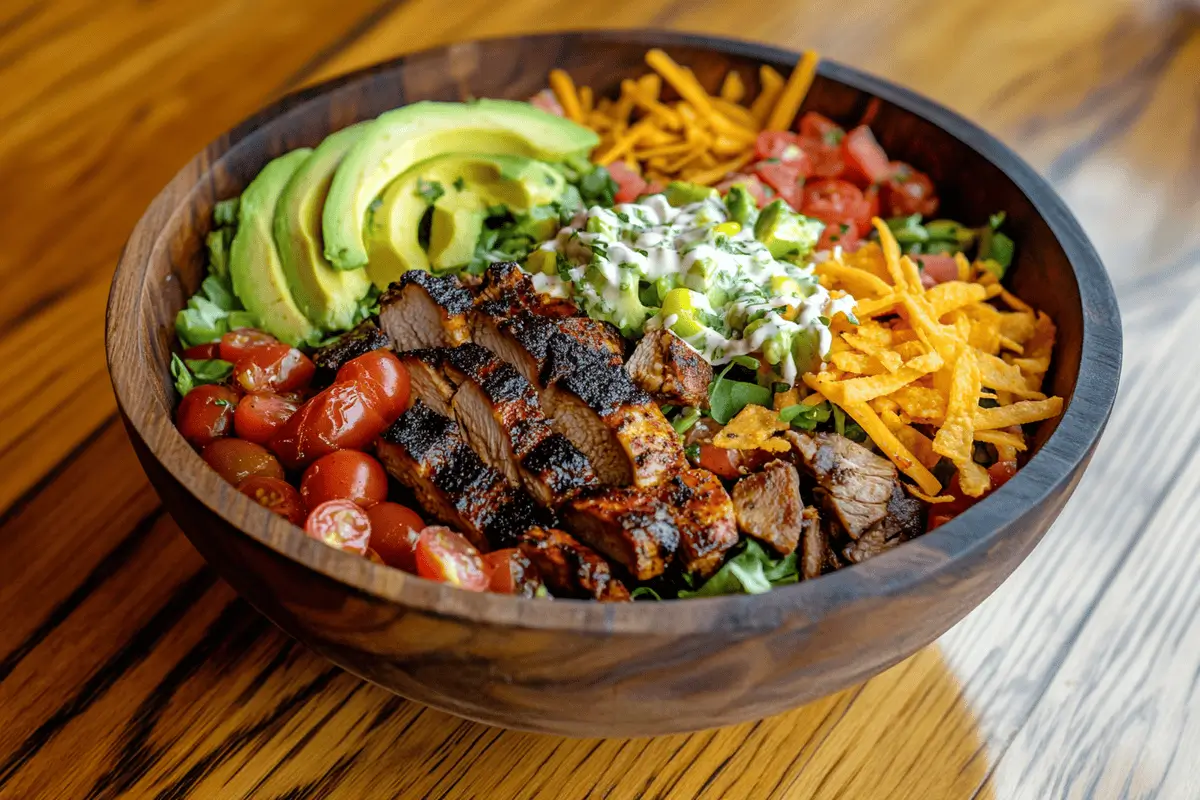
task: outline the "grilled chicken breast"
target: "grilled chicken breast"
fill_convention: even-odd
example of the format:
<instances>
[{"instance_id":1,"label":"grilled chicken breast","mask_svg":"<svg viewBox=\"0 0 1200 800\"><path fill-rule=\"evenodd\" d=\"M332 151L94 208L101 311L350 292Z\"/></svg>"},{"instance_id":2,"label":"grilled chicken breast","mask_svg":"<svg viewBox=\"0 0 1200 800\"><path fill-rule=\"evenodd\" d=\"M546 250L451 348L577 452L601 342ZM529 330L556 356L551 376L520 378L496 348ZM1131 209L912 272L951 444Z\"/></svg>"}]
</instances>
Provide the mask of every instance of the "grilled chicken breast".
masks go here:
<instances>
[{"instance_id":1,"label":"grilled chicken breast","mask_svg":"<svg viewBox=\"0 0 1200 800\"><path fill-rule=\"evenodd\" d=\"M638 580L647 580L662 574L678 549L680 533L673 510L657 493L632 487L618 487L588 493L565 504L560 512L566 527L584 542L625 567Z\"/></svg>"},{"instance_id":2,"label":"grilled chicken breast","mask_svg":"<svg viewBox=\"0 0 1200 800\"><path fill-rule=\"evenodd\" d=\"M314 383L324 385L331 383L342 366L347 362L374 350L388 347L390 343L389 337L371 321L365 321L352 330L340 336L329 344L317 350L313 355L313 360L317 368Z\"/></svg>"},{"instance_id":3,"label":"grilled chicken breast","mask_svg":"<svg viewBox=\"0 0 1200 800\"><path fill-rule=\"evenodd\" d=\"M800 562L801 575L804 580L812 579L820 576L831 557L831 552L828 541L823 530L819 513L815 507L804 507L802 515L802 552Z\"/></svg>"},{"instance_id":4,"label":"grilled chicken breast","mask_svg":"<svg viewBox=\"0 0 1200 800\"><path fill-rule=\"evenodd\" d=\"M719 568L727 551L737 543L738 538L734 504L721 482L713 473L702 469L689 469L670 476L654 490L671 509L679 532L678 557L684 569L707 578Z\"/></svg>"},{"instance_id":5,"label":"grilled chicken breast","mask_svg":"<svg viewBox=\"0 0 1200 800\"><path fill-rule=\"evenodd\" d=\"M799 476L795 467L783 461L777 460L766 465L761 471L750 474L740 479L733 489L733 503L738 527L747 534L767 544L782 556L793 552L799 543L804 523L803 517L804 507L800 492Z\"/></svg>"},{"instance_id":6,"label":"grilled chicken breast","mask_svg":"<svg viewBox=\"0 0 1200 800\"><path fill-rule=\"evenodd\" d=\"M379 326L388 336L395 350L404 350L457 345L470 340L468 315L473 306L473 299L469 291L453 276L438 277L420 270L413 270L404 274L400 280L392 284L380 300Z\"/></svg>"},{"instance_id":7,"label":"grilled chicken breast","mask_svg":"<svg viewBox=\"0 0 1200 800\"><path fill-rule=\"evenodd\" d=\"M521 541L520 549L532 562L554 596L605 601L627 601L631 599L628 590L613 574L609 564L595 552L561 530L536 527L529 530Z\"/></svg>"},{"instance_id":8,"label":"grilled chicken breast","mask_svg":"<svg viewBox=\"0 0 1200 800\"><path fill-rule=\"evenodd\" d=\"M867 529L860 538L849 543L841 552L849 563L858 563L888 550L903 542L920 535L924 530L921 502L907 493L897 481L887 505L887 512L884 518Z\"/></svg>"},{"instance_id":9,"label":"grilled chicken breast","mask_svg":"<svg viewBox=\"0 0 1200 800\"><path fill-rule=\"evenodd\" d=\"M884 518L897 476L895 465L870 450L840 435L825 433L809 434L790 430L785 434L804 465L816 480L826 508L831 511L852 539L858 539L870 527Z\"/></svg>"},{"instance_id":10,"label":"grilled chicken breast","mask_svg":"<svg viewBox=\"0 0 1200 800\"><path fill-rule=\"evenodd\" d=\"M569 299L555 298L537 291L530 277L514 262L497 262L488 267L483 276L477 295L477 304L487 304L489 314L504 317L526 312L539 316L554 318L576 317L581 314L579 308Z\"/></svg>"},{"instance_id":11,"label":"grilled chicken breast","mask_svg":"<svg viewBox=\"0 0 1200 800\"><path fill-rule=\"evenodd\" d=\"M714 377L712 367L699 353L670 330L661 329L648 332L638 344L626 365L626 369L634 382L660 403L709 408L708 387Z\"/></svg>"},{"instance_id":12,"label":"grilled chicken breast","mask_svg":"<svg viewBox=\"0 0 1200 800\"><path fill-rule=\"evenodd\" d=\"M464 441L455 422L418 401L376 442L377 454L390 475L414 491L424 509L444 523L467 536L475 546L484 551L516 546L526 531L541 522L536 508L527 494L511 487L502 475L482 461Z\"/></svg>"}]
</instances>

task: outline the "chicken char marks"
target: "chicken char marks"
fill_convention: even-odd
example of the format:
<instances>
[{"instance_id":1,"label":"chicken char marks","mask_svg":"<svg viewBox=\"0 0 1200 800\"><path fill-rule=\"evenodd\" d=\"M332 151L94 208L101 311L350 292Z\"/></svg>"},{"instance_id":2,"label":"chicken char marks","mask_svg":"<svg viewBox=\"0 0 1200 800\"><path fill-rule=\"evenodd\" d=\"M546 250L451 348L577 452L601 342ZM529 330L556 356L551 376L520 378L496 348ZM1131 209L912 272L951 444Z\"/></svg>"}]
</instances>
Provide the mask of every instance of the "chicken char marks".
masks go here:
<instances>
[{"instance_id":1,"label":"chicken char marks","mask_svg":"<svg viewBox=\"0 0 1200 800\"><path fill-rule=\"evenodd\" d=\"M473 299L469 291L453 276L438 277L420 270L413 270L404 274L401 279L391 285L380 301L379 324L397 350L408 350L461 344L470 340L468 315L473 306Z\"/></svg>"},{"instance_id":2,"label":"chicken char marks","mask_svg":"<svg viewBox=\"0 0 1200 800\"><path fill-rule=\"evenodd\" d=\"M528 495L511 487L502 475L488 465L461 439L459 427L455 422L418 401L377 440L377 453L387 470L394 478L414 491L424 509L444 523L467 536L475 546L484 551L515 546L530 528L541 523L540 515Z\"/></svg>"},{"instance_id":3,"label":"chicken char marks","mask_svg":"<svg viewBox=\"0 0 1200 800\"><path fill-rule=\"evenodd\" d=\"M621 581L614 576L608 563L595 552L561 530L535 527L529 531L521 542L520 549L531 561L555 596L604 601L627 601L631 599L628 591Z\"/></svg>"},{"instance_id":4,"label":"chicken char marks","mask_svg":"<svg viewBox=\"0 0 1200 800\"><path fill-rule=\"evenodd\" d=\"M790 430L785 434L807 470L816 480L819 494L823 496L826 509L831 512L852 539L857 540L872 526L885 518L897 476L896 468L888 461L862 446L840 435L825 433L810 434Z\"/></svg>"},{"instance_id":5,"label":"chicken char marks","mask_svg":"<svg viewBox=\"0 0 1200 800\"><path fill-rule=\"evenodd\" d=\"M626 365L626 369L635 383L659 402L703 408L709 408L708 387L713 378L713 368L699 353L670 330L658 329L647 333L638 344Z\"/></svg>"}]
</instances>

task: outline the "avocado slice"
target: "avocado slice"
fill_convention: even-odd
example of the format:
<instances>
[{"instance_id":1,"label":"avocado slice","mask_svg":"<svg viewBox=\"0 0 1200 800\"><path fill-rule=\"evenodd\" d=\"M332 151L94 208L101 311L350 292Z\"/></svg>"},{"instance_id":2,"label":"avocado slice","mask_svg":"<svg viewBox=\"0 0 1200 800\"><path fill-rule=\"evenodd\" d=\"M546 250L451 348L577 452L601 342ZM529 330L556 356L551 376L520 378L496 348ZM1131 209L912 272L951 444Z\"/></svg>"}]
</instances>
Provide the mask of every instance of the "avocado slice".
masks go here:
<instances>
[{"instance_id":1,"label":"avocado slice","mask_svg":"<svg viewBox=\"0 0 1200 800\"><path fill-rule=\"evenodd\" d=\"M720 195L715 188L683 181L673 181L668 184L664 193L670 205L679 207L713 198L719 199Z\"/></svg>"},{"instance_id":2,"label":"avocado slice","mask_svg":"<svg viewBox=\"0 0 1200 800\"><path fill-rule=\"evenodd\" d=\"M754 237L768 248L772 256L778 259L803 259L811 253L820 237L824 226L820 221L803 216L793 211L781 200L777 199L765 207L761 212L754 226Z\"/></svg>"},{"instance_id":3,"label":"avocado slice","mask_svg":"<svg viewBox=\"0 0 1200 800\"><path fill-rule=\"evenodd\" d=\"M366 271L376 286L382 289L411 269L448 269L468 263L473 255L489 208L501 205L517 213L556 201L566 189L564 176L547 164L520 156L449 153L419 163L388 186L378 203L370 209L365 233L369 259ZM419 239L420 222L432 204L428 253Z\"/></svg>"},{"instance_id":4,"label":"avocado slice","mask_svg":"<svg viewBox=\"0 0 1200 800\"><path fill-rule=\"evenodd\" d=\"M257 318L262 329L289 344L295 345L314 339L319 333L296 303L287 282L273 235L273 222L278 201L292 176L310 156L312 149L300 148L277 158L268 163L242 194L238 211L238 228L230 249L229 268L233 290L247 310Z\"/></svg>"},{"instance_id":5,"label":"avocado slice","mask_svg":"<svg viewBox=\"0 0 1200 800\"><path fill-rule=\"evenodd\" d=\"M447 153L485 153L518 155L555 162L589 153L599 142L598 136L588 128L537 109L525 102L483 99L470 103L420 102L385 113L372 122L365 136L350 150L336 172L323 211L324 254L336 268L349 269L365 266L369 260L363 231L368 209L386 186L417 163Z\"/></svg>"},{"instance_id":6,"label":"avocado slice","mask_svg":"<svg viewBox=\"0 0 1200 800\"><path fill-rule=\"evenodd\" d=\"M359 303L372 284L363 269L344 271L333 268L325 258L321 233L321 213L335 170L351 147L361 139L368 125L361 123L330 134L296 171L287 185L275 210L273 232L285 277L298 307L315 326L326 332L350 329L355 324Z\"/></svg>"}]
</instances>

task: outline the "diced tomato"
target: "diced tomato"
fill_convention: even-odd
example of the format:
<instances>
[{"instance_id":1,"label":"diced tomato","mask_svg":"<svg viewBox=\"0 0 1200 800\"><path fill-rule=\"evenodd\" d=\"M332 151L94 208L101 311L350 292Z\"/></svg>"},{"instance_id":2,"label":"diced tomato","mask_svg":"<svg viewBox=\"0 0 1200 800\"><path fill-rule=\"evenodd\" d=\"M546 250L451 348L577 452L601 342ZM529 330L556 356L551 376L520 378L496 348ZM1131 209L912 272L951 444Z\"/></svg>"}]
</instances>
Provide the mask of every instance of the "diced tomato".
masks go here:
<instances>
[{"instance_id":1,"label":"diced tomato","mask_svg":"<svg viewBox=\"0 0 1200 800\"><path fill-rule=\"evenodd\" d=\"M940 283L957 280L958 276L957 264L953 256L942 254L920 254L913 257L921 271L922 284L927 289Z\"/></svg>"},{"instance_id":2,"label":"diced tomato","mask_svg":"<svg viewBox=\"0 0 1200 800\"><path fill-rule=\"evenodd\" d=\"M218 341L209 343L196 345L185 350L183 354L184 358L190 360L208 360L220 358L220 350Z\"/></svg>"},{"instance_id":3,"label":"diced tomato","mask_svg":"<svg viewBox=\"0 0 1200 800\"><path fill-rule=\"evenodd\" d=\"M840 145L818 138L801 136L799 140L801 147L805 153L810 165L810 177L819 178L840 178L845 170L845 166Z\"/></svg>"},{"instance_id":4,"label":"diced tomato","mask_svg":"<svg viewBox=\"0 0 1200 800\"><path fill-rule=\"evenodd\" d=\"M715 187L723 196L734 184L742 184L753 198L760 209L772 199L768 194L769 191L773 195L773 191L764 186L757 176L740 173L735 173L724 180Z\"/></svg>"},{"instance_id":5,"label":"diced tomato","mask_svg":"<svg viewBox=\"0 0 1200 800\"><path fill-rule=\"evenodd\" d=\"M792 165L787 163L761 162L753 168L759 177L777 191L779 197L795 210L799 210L802 203L802 195L805 177L801 172Z\"/></svg>"},{"instance_id":6,"label":"diced tomato","mask_svg":"<svg viewBox=\"0 0 1200 800\"><path fill-rule=\"evenodd\" d=\"M808 216L814 217L836 228L843 224L853 224L859 232L869 229L870 222L870 205L859 188L845 181L829 179L808 182L804 188L801 212ZM835 234L844 235L840 230L835 230Z\"/></svg>"},{"instance_id":7,"label":"diced tomato","mask_svg":"<svg viewBox=\"0 0 1200 800\"><path fill-rule=\"evenodd\" d=\"M319 505L310 512L304 524L306 534L332 547L360 555L365 555L370 540L371 524L365 510L349 500L332 500Z\"/></svg>"},{"instance_id":8,"label":"diced tomato","mask_svg":"<svg viewBox=\"0 0 1200 800\"><path fill-rule=\"evenodd\" d=\"M646 192L648 185L642 176L621 161L611 163L607 168L612 179L617 183L618 189L614 196L615 203L630 203Z\"/></svg>"},{"instance_id":9,"label":"diced tomato","mask_svg":"<svg viewBox=\"0 0 1200 800\"><path fill-rule=\"evenodd\" d=\"M864 191L864 198L867 203L867 211L868 221L872 218L879 217L881 208L880 197L880 191L878 185L872 185Z\"/></svg>"},{"instance_id":10,"label":"diced tomato","mask_svg":"<svg viewBox=\"0 0 1200 800\"><path fill-rule=\"evenodd\" d=\"M647 186L644 192L645 195L649 195L662 193L665 189L664 184L659 181L651 181Z\"/></svg>"},{"instance_id":11,"label":"diced tomato","mask_svg":"<svg viewBox=\"0 0 1200 800\"><path fill-rule=\"evenodd\" d=\"M234 427L238 437L259 444L266 444L298 409L302 402L274 393L267 392L247 394L238 403L234 420Z\"/></svg>"},{"instance_id":12,"label":"diced tomato","mask_svg":"<svg viewBox=\"0 0 1200 800\"><path fill-rule=\"evenodd\" d=\"M860 125L846 134L841 145L843 160L846 166L845 178L863 187L883 182L890 177L892 169L885 153L868 127Z\"/></svg>"},{"instance_id":13,"label":"diced tomato","mask_svg":"<svg viewBox=\"0 0 1200 800\"><path fill-rule=\"evenodd\" d=\"M242 358L262 346L280 343L276 338L264 332L249 328L242 328L223 335L220 341L218 350L221 359L235 364Z\"/></svg>"},{"instance_id":14,"label":"diced tomato","mask_svg":"<svg viewBox=\"0 0 1200 800\"><path fill-rule=\"evenodd\" d=\"M739 477L741 473L738 467L738 459L735 450L717 447L711 444L701 444L698 451L697 464L700 468L709 470L719 477L729 480Z\"/></svg>"},{"instance_id":15,"label":"diced tomato","mask_svg":"<svg viewBox=\"0 0 1200 800\"><path fill-rule=\"evenodd\" d=\"M389 424L373 407L374 399L366 396L357 382L339 382L325 389L302 406L279 430L268 445L288 469L300 469L324 455L340 449L365 449Z\"/></svg>"},{"instance_id":16,"label":"diced tomato","mask_svg":"<svg viewBox=\"0 0 1200 800\"><path fill-rule=\"evenodd\" d=\"M307 507L312 508L330 500L340 499L349 500L367 508L386 500L388 491L387 474L380 462L368 454L353 450L339 450L324 456L310 465L303 474L300 486L301 495Z\"/></svg>"},{"instance_id":17,"label":"diced tomato","mask_svg":"<svg viewBox=\"0 0 1200 800\"><path fill-rule=\"evenodd\" d=\"M564 116L565 112L552 89L547 88L540 91L531 98L530 97L529 103L540 110L553 114L560 117Z\"/></svg>"},{"instance_id":18,"label":"diced tomato","mask_svg":"<svg viewBox=\"0 0 1200 800\"><path fill-rule=\"evenodd\" d=\"M370 546L386 564L410 573L416 574L416 560L415 549L420 532L425 528L424 522L414 511L402 505L391 502L381 502L367 509L367 514L371 522Z\"/></svg>"},{"instance_id":19,"label":"diced tomato","mask_svg":"<svg viewBox=\"0 0 1200 800\"><path fill-rule=\"evenodd\" d=\"M220 438L230 435L233 428L234 412L238 403L238 395L230 388L214 384L207 384L193 388L181 401L176 411L176 424L179 431L191 445L201 448Z\"/></svg>"},{"instance_id":20,"label":"diced tomato","mask_svg":"<svg viewBox=\"0 0 1200 800\"><path fill-rule=\"evenodd\" d=\"M928 217L936 213L939 203L932 181L929 177L903 162L891 162L892 175L882 184L881 202L885 214L891 217L908 216L915 214L921 214Z\"/></svg>"},{"instance_id":21,"label":"diced tomato","mask_svg":"<svg viewBox=\"0 0 1200 800\"><path fill-rule=\"evenodd\" d=\"M480 553L464 536L445 527L431 526L423 529L418 538L416 549L417 574L422 577L472 591L485 591L489 584L489 577Z\"/></svg>"},{"instance_id":22,"label":"diced tomato","mask_svg":"<svg viewBox=\"0 0 1200 800\"><path fill-rule=\"evenodd\" d=\"M811 174L812 165L808 155L802 147L800 137L793 133L784 131L763 131L757 136L755 150L758 160L774 159L781 163L791 166L804 176Z\"/></svg>"},{"instance_id":23,"label":"diced tomato","mask_svg":"<svg viewBox=\"0 0 1200 800\"><path fill-rule=\"evenodd\" d=\"M248 392L259 392L270 391L281 393L303 389L310 383L315 373L315 364L299 349L281 343L260 346L249 352L235 363L233 375L236 382Z\"/></svg>"},{"instance_id":24,"label":"diced tomato","mask_svg":"<svg viewBox=\"0 0 1200 800\"><path fill-rule=\"evenodd\" d=\"M338 371L335 382L355 381L379 398L372 403L376 411L391 425L408 407L410 396L410 377L405 366L390 350L381 349L367 353L348 362Z\"/></svg>"},{"instance_id":25,"label":"diced tomato","mask_svg":"<svg viewBox=\"0 0 1200 800\"><path fill-rule=\"evenodd\" d=\"M992 491L994 491L1003 485L1015 475L1018 469L1018 465L1016 461L998 461L990 466L988 470L992 485Z\"/></svg>"},{"instance_id":26,"label":"diced tomato","mask_svg":"<svg viewBox=\"0 0 1200 800\"><path fill-rule=\"evenodd\" d=\"M816 112L807 112L800 117L797 129L802 136L820 139L836 139L840 141L843 129L832 120Z\"/></svg>"},{"instance_id":27,"label":"diced tomato","mask_svg":"<svg viewBox=\"0 0 1200 800\"><path fill-rule=\"evenodd\" d=\"M844 251L849 252L857 248L860 240L860 235L857 223L853 222L846 222L842 223L827 223L816 245L816 251L829 250L836 246L840 246Z\"/></svg>"},{"instance_id":28,"label":"diced tomato","mask_svg":"<svg viewBox=\"0 0 1200 800\"><path fill-rule=\"evenodd\" d=\"M212 442L202 450L201 457L228 482L237 486L248 477L256 476L284 479L284 472L280 463L272 454L259 444L235 438L221 438Z\"/></svg>"},{"instance_id":29,"label":"diced tomato","mask_svg":"<svg viewBox=\"0 0 1200 800\"><path fill-rule=\"evenodd\" d=\"M929 514L928 529L931 530L944 524L960 514L1001 487L1017 473L1019 464L1015 461L998 461L987 468L992 487L979 498L968 497L962 493L957 474L951 481L945 492L955 497L952 502L939 504L931 507Z\"/></svg>"},{"instance_id":30,"label":"diced tomato","mask_svg":"<svg viewBox=\"0 0 1200 800\"><path fill-rule=\"evenodd\" d=\"M305 521L306 513L300 493L283 479L263 476L252 476L242 481L238 486L238 490L268 509L286 518L295 525L302 526Z\"/></svg>"},{"instance_id":31,"label":"diced tomato","mask_svg":"<svg viewBox=\"0 0 1200 800\"><path fill-rule=\"evenodd\" d=\"M487 553L483 555L484 565L489 574L489 591L497 593L518 595L532 598L543 584L541 577L532 563L519 549L512 548Z\"/></svg>"}]
</instances>

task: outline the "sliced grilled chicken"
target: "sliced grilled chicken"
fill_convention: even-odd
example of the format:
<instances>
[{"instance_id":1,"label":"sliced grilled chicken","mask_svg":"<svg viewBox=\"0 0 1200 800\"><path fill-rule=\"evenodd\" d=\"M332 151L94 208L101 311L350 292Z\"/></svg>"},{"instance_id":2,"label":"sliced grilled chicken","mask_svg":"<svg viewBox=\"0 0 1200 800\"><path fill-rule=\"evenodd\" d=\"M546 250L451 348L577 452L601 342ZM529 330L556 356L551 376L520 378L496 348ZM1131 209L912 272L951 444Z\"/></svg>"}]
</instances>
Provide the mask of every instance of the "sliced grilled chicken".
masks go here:
<instances>
[{"instance_id":1,"label":"sliced grilled chicken","mask_svg":"<svg viewBox=\"0 0 1200 800\"><path fill-rule=\"evenodd\" d=\"M804 508L802 515L802 556L800 560L802 579L807 580L819 577L831 556L831 548L822 528L820 516L818 510L814 507L809 506Z\"/></svg>"},{"instance_id":2,"label":"sliced grilled chicken","mask_svg":"<svg viewBox=\"0 0 1200 800\"><path fill-rule=\"evenodd\" d=\"M635 383L660 403L709 408L708 387L714 377L712 367L698 352L670 330L660 329L646 334L638 344L626 365L626 369Z\"/></svg>"},{"instance_id":3,"label":"sliced grilled chicken","mask_svg":"<svg viewBox=\"0 0 1200 800\"><path fill-rule=\"evenodd\" d=\"M473 305L473 299L469 291L453 276L438 277L420 270L413 270L404 274L400 280L392 284L380 300L379 324L397 350L404 350L457 345L470 340L468 315Z\"/></svg>"},{"instance_id":4,"label":"sliced grilled chicken","mask_svg":"<svg viewBox=\"0 0 1200 800\"><path fill-rule=\"evenodd\" d=\"M510 364L479 345L468 343L455 348L439 348L411 351L400 356L408 368L414 395L432 408L455 419L474 451L515 486L524 486L539 504L553 508L572 497L584 488L597 485L596 475L585 457L561 434L553 430L541 411L536 390Z\"/></svg>"},{"instance_id":5,"label":"sliced grilled chicken","mask_svg":"<svg viewBox=\"0 0 1200 800\"><path fill-rule=\"evenodd\" d=\"M536 527L526 533L520 545L521 551L532 561L554 596L605 601L627 601L631 599L628 590L613 574L609 564L595 552L561 530Z\"/></svg>"},{"instance_id":6,"label":"sliced grilled chicken","mask_svg":"<svg viewBox=\"0 0 1200 800\"><path fill-rule=\"evenodd\" d=\"M661 575L679 547L680 533L673 510L656 492L630 487L619 487L588 493L565 504L560 512L566 527L584 542L624 566L637 580L647 580Z\"/></svg>"},{"instance_id":7,"label":"sliced grilled chicken","mask_svg":"<svg viewBox=\"0 0 1200 800\"><path fill-rule=\"evenodd\" d=\"M738 542L738 536L734 504L721 482L713 473L702 469L688 469L669 477L654 490L672 511L679 534L679 558L685 570L707 578L719 568L727 551Z\"/></svg>"},{"instance_id":8,"label":"sliced grilled chicken","mask_svg":"<svg viewBox=\"0 0 1200 800\"><path fill-rule=\"evenodd\" d=\"M458 425L450 419L437 413L418 400L376 443L377 453L390 475L414 491L423 508L444 523L467 536L477 548L488 550L516 546L525 532L540 522L536 508L526 493L511 487L501 474L483 462L461 437Z\"/></svg>"},{"instance_id":9,"label":"sliced grilled chicken","mask_svg":"<svg viewBox=\"0 0 1200 800\"><path fill-rule=\"evenodd\" d=\"M800 457L802 463L817 481L819 492L823 495L826 508L831 511L852 539L857 539L870 527L884 518L897 476L895 465L866 448L840 435L825 433L810 434L790 430L785 434Z\"/></svg>"},{"instance_id":10,"label":"sliced grilled chicken","mask_svg":"<svg viewBox=\"0 0 1200 800\"><path fill-rule=\"evenodd\" d=\"M537 291L530 277L514 262L497 262L488 267L483 276L477 295L477 304L487 304L488 313L498 316L510 316L524 312L551 318L574 317L580 315L580 310L571 300L552 297Z\"/></svg>"},{"instance_id":11,"label":"sliced grilled chicken","mask_svg":"<svg viewBox=\"0 0 1200 800\"><path fill-rule=\"evenodd\" d=\"M738 527L747 534L769 545L781 555L788 555L796 549L802 535L804 506L800 493L799 477L795 466L777 459L766 465L762 470L741 478L733 488L733 501Z\"/></svg>"},{"instance_id":12,"label":"sliced grilled chicken","mask_svg":"<svg viewBox=\"0 0 1200 800\"><path fill-rule=\"evenodd\" d=\"M586 317L572 317L554 321L556 330L588 350L603 355L609 365L619 367L623 364L625 352L625 341L618 328L611 323Z\"/></svg>"},{"instance_id":13,"label":"sliced grilled chicken","mask_svg":"<svg viewBox=\"0 0 1200 800\"><path fill-rule=\"evenodd\" d=\"M318 370L313 381L318 385L324 385L332 382L338 371L347 362L376 349L388 347L390 343L389 337L384 333L371 321L365 321L352 330L340 336L329 344L317 350L313 355L313 360Z\"/></svg>"},{"instance_id":14,"label":"sliced grilled chicken","mask_svg":"<svg viewBox=\"0 0 1200 800\"><path fill-rule=\"evenodd\" d=\"M842 551L842 555L851 563L858 563L888 550L903 542L920 535L925 530L922 515L923 507L921 502L907 493L900 484L896 482L887 506L887 512L883 519L871 526L855 541L850 542Z\"/></svg>"}]
</instances>

